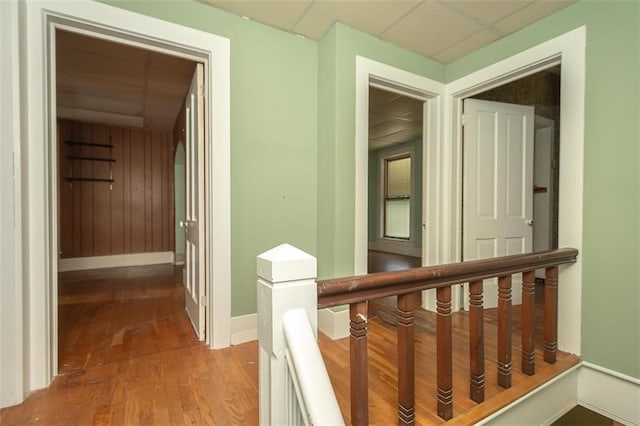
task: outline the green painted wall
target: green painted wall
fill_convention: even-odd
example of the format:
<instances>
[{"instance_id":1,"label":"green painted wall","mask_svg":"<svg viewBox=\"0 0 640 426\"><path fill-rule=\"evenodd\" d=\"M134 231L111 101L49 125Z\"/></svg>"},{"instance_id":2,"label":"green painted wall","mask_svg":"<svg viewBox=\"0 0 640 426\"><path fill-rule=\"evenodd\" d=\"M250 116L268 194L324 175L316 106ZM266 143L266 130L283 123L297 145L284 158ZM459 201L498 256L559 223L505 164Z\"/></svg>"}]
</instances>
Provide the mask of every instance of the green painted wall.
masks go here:
<instances>
[{"instance_id":1,"label":"green painted wall","mask_svg":"<svg viewBox=\"0 0 640 426\"><path fill-rule=\"evenodd\" d=\"M231 43L231 202L232 316L256 313L256 255L285 241L312 254L316 255L317 191L317 57L318 43L235 16L201 3L189 1L108 1L109 4L229 38Z\"/></svg>"},{"instance_id":2,"label":"green painted wall","mask_svg":"<svg viewBox=\"0 0 640 426\"><path fill-rule=\"evenodd\" d=\"M354 272L355 170L355 56L359 55L439 81L444 81L444 65L338 23L319 43L319 117L318 162L319 166L318 193L319 218L318 247L318 272L320 278L347 276Z\"/></svg>"},{"instance_id":3,"label":"green painted wall","mask_svg":"<svg viewBox=\"0 0 640 426\"><path fill-rule=\"evenodd\" d=\"M636 377L640 377L640 256L640 176L639 172L640 120L639 100L640 96L640 1L583 1L562 10L512 35L448 65L446 71L447 81L451 81L539 43L583 25L587 25L584 191L583 275L582 352L584 360Z\"/></svg>"}]
</instances>

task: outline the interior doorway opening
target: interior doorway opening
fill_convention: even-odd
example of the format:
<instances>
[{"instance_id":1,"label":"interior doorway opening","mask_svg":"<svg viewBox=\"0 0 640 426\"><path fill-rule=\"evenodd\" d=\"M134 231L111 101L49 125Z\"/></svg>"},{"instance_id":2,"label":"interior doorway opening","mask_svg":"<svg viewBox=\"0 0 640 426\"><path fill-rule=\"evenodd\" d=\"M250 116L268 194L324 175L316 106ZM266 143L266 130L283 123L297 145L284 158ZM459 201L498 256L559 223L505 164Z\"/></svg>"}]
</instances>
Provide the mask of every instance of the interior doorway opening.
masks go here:
<instances>
[{"instance_id":1,"label":"interior doorway opening","mask_svg":"<svg viewBox=\"0 0 640 426\"><path fill-rule=\"evenodd\" d=\"M368 170L368 258L367 273L406 269L422 265L423 217L423 115L424 101L398 93L370 86L369 93Z\"/></svg>"},{"instance_id":2,"label":"interior doorway opening","mask_svg":"<svg viewBox=\"0 0 640 426\"><path fill-rule=\"evenodd\" d=\"M196 343L205 338L203 331L195 336L185 313L186 297L177 241L184 230L176 226L177 211L185 207L177 204L174 168L177 142L184 141L187 106L184 102L196 68L196 61L59 29L55 33L56 94L58 165L58 233L59 257L57 299L58 324L57 337L58 373L64 373ZM193 183L203 186L203 180Z\"/></svg>"},{"instance_id":3,"label":"interior doorway opening","mask_svg":"<svg viewBox=\"0 0 640 426\"><path fill-rule=\"evenodd\" d=\"M560 87L561 77L561 65L556 65L511 82L469 97L475 99L533 106L535 110L534 133L534 160L533 215L534 251L558 248L558 194L560 170L560 147L558 135L560 135L561 111Z\"/></svg>"},{"instance_id":4,"label":"interior doorway opening","mask_svg":"<svg viewBox=\"0 0 640 426\"><path fill-rule=\"evenodd\" d=\"M553 249L558 247L558 198L560 147L555 138L560 130L560 66L556 65L511 82L471 96L464 101L463 140L463 202L461 259L468 260ZM494 287L498 284L493 280L485 284L489 286L485 299L485 307L498 306ZM513 304L520 303L520 279L516 276L513 283ZM536 272L538 283L544 283L544 269ZM469 306L468 297L464 296L462 304L466 310Z\"/></svg>"}]
</instances>

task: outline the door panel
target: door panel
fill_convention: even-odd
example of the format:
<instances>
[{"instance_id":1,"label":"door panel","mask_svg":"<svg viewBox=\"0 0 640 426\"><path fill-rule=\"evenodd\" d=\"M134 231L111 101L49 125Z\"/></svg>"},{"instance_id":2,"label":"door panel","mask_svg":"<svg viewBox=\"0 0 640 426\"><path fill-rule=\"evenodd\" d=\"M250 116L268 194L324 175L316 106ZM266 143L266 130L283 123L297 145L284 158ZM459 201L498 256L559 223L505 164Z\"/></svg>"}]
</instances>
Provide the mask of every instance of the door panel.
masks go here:
<instances>
[{"instance_id":1,"label":"door panel","mask_svg":"<svg viewBox=\"0 0 640 426\"><path fill-rule=\"evenodd\" d=\"M205 314L204 233L204 206L200 199L201 192L204 188L204 124L203 71L203 64L197 64L188 94L185 102L186 118L185 134L186 138L186 181L185 244L186 248L185 259L185 308L199 340L205 340Z\"/></svg>"},{"instance_id":2,"label":"door panel","mask_svg":"<svg viewBox=\"0 0 640 426\"><path fill-rule=\"evenodd\" d=\"M468 99L463 103L465 111L463 177L463 257L464 261L528 252L532 251L533 183L533 128L534 107ZM486 308L497 307L497 280L485 280L484 302ZM513 278L513 303L520 303L521 295L520 289L521 279L516 274ZM465 294L464 306L468 309L468 296Z\"/></svg>"}]
</instances>

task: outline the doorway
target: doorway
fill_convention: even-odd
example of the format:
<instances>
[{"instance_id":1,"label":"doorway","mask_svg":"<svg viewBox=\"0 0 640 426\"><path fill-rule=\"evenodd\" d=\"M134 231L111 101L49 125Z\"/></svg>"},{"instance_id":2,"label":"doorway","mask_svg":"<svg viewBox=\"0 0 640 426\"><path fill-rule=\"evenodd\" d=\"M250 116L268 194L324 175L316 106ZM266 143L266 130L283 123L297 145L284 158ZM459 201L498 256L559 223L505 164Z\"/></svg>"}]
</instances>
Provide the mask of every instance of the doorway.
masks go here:
<instances>
[{"instance_id":1,"label":"doorway","mask_svg":"<svg viewBox=\"0 0 640 426\"><path fill-rule=\"evenodd\" d=\"M174 268L174 204L173 167L176 142L184 131L185 100L196 69L203 69L196 62L148 50L57 29L55 48L59 187L59 209L58 344L61 373L147 354L204 339L203 323L194 334L186 328L185 307L192 298L186 296L180 267ZM191 182L190 193L198 194L203 181ZM192 309L188 317L200 315Z\"/></svg>"},{"instance_id":2,"label":"doorway","mask_svg":"<svg viewBox=\"0 0 640 426\"><path fill-rule=\"evenodd\" d=\"M423 101L375 87L369 88L368 185L368 273L379 272L422 266L422 232L423 216L422 212L423 154Z\"/></svg>"},{"instance_id":3,"label":"doorway","mask_svg":"<svg viewBox=\"0 0 640 426\"><path fill-rule=\"evenodd\" d=\"M470 97L464 100L463 209L463 229L462 260L471 260L557 248L557 193L559 156L560 148L552 139L559 129L551 128L555 123L560 123L560 66L554 66ZM485 284L484 307L491 308L497 306L497 280L488 280ZM521 299L521 278L516 274L512 287L513 304L519 304ZM463 306L468 309L468 296L463 297ZM538 271L539 277L544 277L544 271Z\"/></svg>"},{"instance_id":4,"label":"doorway","mask_svg":"<svg viewBox=\"0 0 640 426\"><path fill-rule=\"evenodd\" d=\"M208 343L211 348L228 346L230 341L230 132L229 108L230 104L230 86L229 39L95 2L84 2L82 8L66 3L46 4L26 4L25 19L31 35L26 40L30 60L26 64L25 79L33 82L25 99L25 115L29 123L29 130L24 142L30 146L25 165L30 199L28 227L31 231L24 241L30 247L29 256L24 257L25 268L30 271L29 305L31 314L26 325L30 331L25 337L25 365L31 389L48 386L58 369L57 352L57 273L58 243L57 226L59 218L58 205L58 186L56 122L55 69L55 30L60 29L133 45L205 63L205 94L209 108L205 111L207 132L205 163L209 202L217 207L208 211L205 218L206 226L207 263L206 270L208 308L207 325L209 330ZM97 23L105 21L106 16L111 24L107 27ZM217 126L211 126L214 118Z\"/></svg>"},{"instance_id":5,"label":"doorway","mask_svg":"<svg viewBox=\"0 0 640 426\"><path fill-rule=\"evenodd\" d=\"M558 180L558 246L582 249L583 170L585 71L585 49L586 31L581 27L453 81L447 85L447 103L451 108L451 116L447 123L446 131L450 133L449 146L443 145L445 166L442 182L444 188L451 188L451 201L442 204L442 216L452 218L451 226L444 230L451 235L445 238L446 244L442 247L446 262L460 262L462 238L462 184L462 131L461 120L463 99L557 65L561 66L560 93L563 102L561 108L560 133L556 139L560 145L559 168L561 175ZM560 291L558 312L562 312L563 319L558 325L558 348L580 355L581 298L582 269L580 257L576 263L568 267L560 268L559 281L564 283ZM454 309L463 301L457 287L453 297Z\"/></svg>"}]
</instances>

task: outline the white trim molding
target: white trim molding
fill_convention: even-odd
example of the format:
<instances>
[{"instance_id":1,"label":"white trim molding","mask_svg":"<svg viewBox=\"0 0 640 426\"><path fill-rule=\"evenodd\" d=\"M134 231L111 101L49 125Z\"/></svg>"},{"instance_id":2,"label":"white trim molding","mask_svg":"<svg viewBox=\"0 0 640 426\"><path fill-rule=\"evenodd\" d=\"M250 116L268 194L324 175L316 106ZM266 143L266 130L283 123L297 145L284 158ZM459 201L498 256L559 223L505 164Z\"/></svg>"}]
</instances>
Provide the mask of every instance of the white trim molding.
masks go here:
<instances>
[{"instance_id":1,"label":"white trim molding","mask_svg":"<svg viewBox=\"0 0 640 426\"><path fill-rule=\"evenodd\" d=\"M335 311L330 308L326 308L318 310L318 329L330 338L334 340L340 339L349 336L349 310L345 309L340 311Z\"/></svg>"},{"instance_id":2,"label":"white trim molding","mask_svg":"<svg viewBox=\"0 0 640 426\"><path fill-rule=\"evenodd\" d=\"M148 253L135 253L118 255L98 256L60 259L58 265L58 271L61 272L85 270L120 267L137 266L164 264L174 264L174 252L150 252Z\"/></svg>"},{"instance_id":3,"label":"white trim molding","mask_svg":"<svg viewBox=\"0 0 640 426\"><path fill-rule=\"evenodd\" d=\"M579 384L577 402L584 407L624 424L640 425L640 379L633 377L587 362L583 362L579 377Z\"/></svg>"},{"instance_id":4,"label":"white trim molding","mask_svg":"<svg viewBox=\"0 0 640 426\"><path fill-rule=\"evenodd\" d=\"M230 41L226 38L89 0L57 1L23 0L25 24L21 36L20 63L27 64L22 74L26 83L22 85L21 101L25 105L22 111L22 129L27 129L23 142L26 157L24 162L25 204L29 208L23 212L23 264L26 272L23 293L29 296L24 305L30 314L25 323L25 371L26 392L49 386L57 370L57 299L58 246L57 169L56 161L55 30L61 29L169 54L204 63L206 79L206 145L205 160L207 171L205 186L207 209L206 226L206 273L208 302L207 317L207 341L212 348L225 347L230 344L231 331L230 188ZM2 342L11 346L18 342Z\"/></svg>"},{"instance_id":5,"label":"white trim molding","mask_svg":"<svg viewBox=\"0 0 640 426\"><path fill-rule=\"evenodd\" d=\"M477 424L506 425L550 425L577 405L582 406L618 422L629 425L640 425L640 379L628 376L612 370L586 362L582 362L563 373L483 420Z\"/></svg>"},{"instance_id":6,"label":"white trim molding","mask_svg":"<svg viewBox=\"0 0 640 426\"><path fill-rule=\"evenodd\" d=\"M573 408L576 404L579 379L580 363L535 389L531 392L477 423L479 425L489 424L510 426L517 425L523 426L528 425L549 425Z\"/></svg>"},{"instance_id":7,"label":"white trim molding","mask_svg":"<svg viewBox=\"0 0 640 426\"><path fill-rule=\"evenodd\" d=\"M0 50L2 54L2 64L0 68L0 107L0 197L2 201L0 212L0 269L2 276L0 287L0 350L0 408L18 404L23 400L27 389L23 374L26 330L23 317L25 294L22 286L24 275L22 261L23 225L22 160L23 156L21 148L21 101L20 97L21 73L23 66L20 62L20 44L21 38L19 22L20 6L17 1L0 1Z\"/></svg>"},{"instance_id":8,"label":"white trim molding","mask_svg":"<svg viewBox=\"0 0 640 426\"><path fill-rule=\"evenodd\" d=\"M231 318L231 345L237 345L248 342L258 340L258 325L257 314L249 314L247 315L237 316Z\"/></svg>"}]
</instances>

